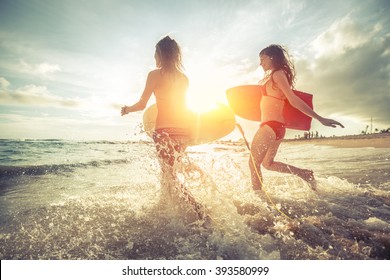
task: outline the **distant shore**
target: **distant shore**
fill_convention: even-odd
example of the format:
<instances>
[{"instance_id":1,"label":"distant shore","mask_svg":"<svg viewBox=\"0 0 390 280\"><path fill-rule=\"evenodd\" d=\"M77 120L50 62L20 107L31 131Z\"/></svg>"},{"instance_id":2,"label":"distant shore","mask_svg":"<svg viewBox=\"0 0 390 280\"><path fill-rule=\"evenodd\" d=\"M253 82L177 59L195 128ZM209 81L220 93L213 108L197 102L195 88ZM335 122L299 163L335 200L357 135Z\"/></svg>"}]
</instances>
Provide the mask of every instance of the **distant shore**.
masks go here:
<instances>
[{"instance_id":1,"label":"distant shore","mask_svg":"<svg viewBox=\"0 0 390 280\"><path fill-rule=\"evenodd\" d=\"M359 148L363 147L386 148L390 148L390 133L374 133L376 134L357 135L343 136L323 138L302 139L288 139L284 140L286 143L301 144L328 145L342 148Z\"/></svg>"}]
</instances>

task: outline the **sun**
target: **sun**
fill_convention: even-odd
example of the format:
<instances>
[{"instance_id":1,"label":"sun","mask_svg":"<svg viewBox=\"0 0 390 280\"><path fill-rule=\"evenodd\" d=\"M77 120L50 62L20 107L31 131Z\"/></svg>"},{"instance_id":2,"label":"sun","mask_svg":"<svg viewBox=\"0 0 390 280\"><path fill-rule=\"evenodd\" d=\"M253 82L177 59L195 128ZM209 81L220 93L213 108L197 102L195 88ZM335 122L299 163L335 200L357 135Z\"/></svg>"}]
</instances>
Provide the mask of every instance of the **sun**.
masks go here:
<instances>
[{"instance_id":1,"label":"sun","mask_svg":"<svg viewBox=\"0 0 390 280\"><path fill-rule=\"evenodd\" d=\"M206 94L198 94L198 95L194 93L195 94L189 94L187 95L186 104L188 108L192 111L200 113L206 112L215 109L217 106L218 101L217 101Z\"/></svg>"},{"instance_id":2,"label":"sun","mask_svg":"<svg viewBox=\"0 0 390 280\"><path fill-rule=\"evenodd\" d=\"M206 112L212 110L216 108L218 103L228 104L227 103L225 92L225 88L217 84L206 79L205 79L194 82L196 83L191 84L188 90L186 100L187 107L191 110L199 113Z\"/></svg>"}]
</instances>

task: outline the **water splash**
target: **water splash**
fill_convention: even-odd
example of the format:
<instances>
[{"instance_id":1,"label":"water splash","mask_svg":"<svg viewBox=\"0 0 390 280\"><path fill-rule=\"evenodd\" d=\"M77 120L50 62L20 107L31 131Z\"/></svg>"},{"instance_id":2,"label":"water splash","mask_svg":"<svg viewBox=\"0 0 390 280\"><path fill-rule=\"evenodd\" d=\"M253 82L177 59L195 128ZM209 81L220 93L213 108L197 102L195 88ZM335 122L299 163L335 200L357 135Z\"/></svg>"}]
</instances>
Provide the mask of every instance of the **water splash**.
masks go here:
<instances>
[{"instance_id":1,"label":"water splash","mask_svg":"<svg viewBox=\"0 0 390 280\"><path fill-rule=\"evenodd\" d=\"M205 220L189 221L177 203L161 200L160 170L153 145L131 146L133 144L123 144L109 149L116 155L120 154L123 161L96 165L80 166L71 171L72 176L66 176L64 172L17 177L26 180L2 195L2 204L13 211L3 223L0 232L0 258L5 259L390 259L390 201L388 180L382 179L379 184L358 184L340 176L330 176L326 174L327 167L315 162L318 171L318 193L314 192L301 180L293 176L264 171L265 184L272 200L295 220L291 221L276 212L264 196L256 194L251 190L246 150L239 146L208 147L205 151L190 150L188 156L184 158L178 176L178 183L190 191L211 218L211 222L205 226ZM37 203L31 204L37 198Z\"/></svg>"}]
</instances>

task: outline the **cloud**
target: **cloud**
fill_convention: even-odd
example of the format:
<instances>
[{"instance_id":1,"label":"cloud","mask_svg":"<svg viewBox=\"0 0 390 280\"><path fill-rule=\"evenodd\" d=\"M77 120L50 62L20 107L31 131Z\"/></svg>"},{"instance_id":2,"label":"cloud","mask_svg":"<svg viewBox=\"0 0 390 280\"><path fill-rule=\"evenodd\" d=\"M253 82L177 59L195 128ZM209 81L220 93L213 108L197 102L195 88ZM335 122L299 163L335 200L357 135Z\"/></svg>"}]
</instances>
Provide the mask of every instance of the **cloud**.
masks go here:
<instances>
[{"instance_id":1,"label":"cloud","mask_svg":"<svg viewBox=\"0 0 390 280\"><path fill-rule=\"evenodd\" d=\"M281 25L283 25L287 27L291 26L294 22L296 22L298 17L299 17L300 12L305 8L305 3L302 1L297 2L291 1L284 1L284 5L283 5L281 13L281 17L283 20L281 21Z\"/></svg>"},{"instance_id":2,"label":"cloud","mask_svg":"<svg viewBox=\"0 0 390 280\"><path fill-rule=\"evenodd\" d=\"M61 71L61 67L60 66L56 64L52 64L45 62L37 64L29 64L25 62L25 61L21 59L20 62L20 71L23 73L32 74L30 75L47 76Z\"/></svg>"},{"instance_id":3,"label":"cloud","mask_svg":"<svg viewBox=\"0 0 390 280\"><path fill-rule=\"evenodd\" d=\"M5 89L9 87L10 83L10 82L5 79L4 77L0 77L0 89Z\"/></svg>"},{"instance_id":4,"label":"cloud","mask_svg":"<svg viewBox=\"0 0 390 280\"><path fill-rule=\"evenodd\" d=\"M50 108L58 108L70 110L74 110L77 115L94 119L99 119L100 121L104 121L104 119L119 115L121 104L114 102L110 96L102 97L93 95L86 98L75 97L71 98L65 98L54 94L45 86L40 86L32 84L26 85L13 90L9 87L10 83L4 78L0 76L0 105L5 106L9 105L16 106Z\"/></svg>"},{"instance_id":5,"label":"cloud","mask_svg":"<svg viewBox=\"0 0 390 280\"><path fill-rule=\"evenodd\" d=\"M0 90L0 102L4 105L24 105L31 106L29 105L48 107L50 106L55 107L59 107L72 108L76 107L80 105L80 100L76 99L66 99L52 94L45 86L27 85L17 89L13 90L7 89L10 84L8 81L8 86Z\"/></svg>"},{"instance_id":6,"label":"cloud","mask_svg":"<svg viewBox=\"0 0 390 280\"><path fill-rule=\"evenodd\" d=\"M371 37L366 35L374 32L375 34L378 29L378 25L374 26L371 30L367 30L367 32L362 32L361 26L356 23L348 14L347 16L337 21L331 25L329 29L325 32L319 35L311 44L311 48L314 50L316 57L331 55L337 55L342 54L350 50L362 45L367 42Z\"/></svg>"},{"instance_id":7,"label":"cloud","mask_svg":"<svg viewBox=\"0 0 390 280\"><path fill-rule=\"evenodd\" d=\"M388 108L390 101L389 87L390 83L390 33L386 33L386 21L382 22L378 21L368 24L359 23L358 19L349 15L336 22L314 40L311 45L311 52L308 52L306 58L297 62L298 76L298 86L316 94L313 101L322 106L318 109L325 114L337 114L358 117L364 121L373 117L376 121L385 125L389 123L390 115Z\"/></svg>"}]
</instances>

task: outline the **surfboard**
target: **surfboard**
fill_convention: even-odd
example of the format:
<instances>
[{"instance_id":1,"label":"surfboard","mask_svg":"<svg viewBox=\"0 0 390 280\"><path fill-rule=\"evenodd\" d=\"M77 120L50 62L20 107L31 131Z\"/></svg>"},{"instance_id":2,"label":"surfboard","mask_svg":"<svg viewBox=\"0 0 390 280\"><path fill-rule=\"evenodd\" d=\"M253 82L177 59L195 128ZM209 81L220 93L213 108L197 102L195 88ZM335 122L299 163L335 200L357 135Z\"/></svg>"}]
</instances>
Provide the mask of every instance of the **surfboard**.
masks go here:
<instances>
[{"instance_id":1,"label":"surfboard","mask_svg":"<svg viewBox=\"0 0 390 280\"><path fill-rule=\"evenodd\" d=\"M245 119L253 121L261 121L261 114L260 103L262 96L260 88L263 86L257 85L241 85L239 86L233 87L227 90L226 93L229 105L232 108L236 115ZM284 116L286 128L301 130L310 130L312 118L306 115L294 107L287 101L286 101L283 114ZM313 109L313 95L311 94L296 90L292 91L311 108Z\"/></svg>"},{"instance_id":2,"label":"surfboard","mask_svg":"<svg viewBox=\"0 0 390 280\"><path fill-rule=\"evenodd\" d=\"M190 136L189 144L190 146L208 143L219 139L231 133L235 128L236 121L234 111L228 106L221 104L216 104L215 108L205 112L199 113L188 110L185 117L189 120L188 121ZM144 111L143 118L143 124L145 132L151 137L155 129L156 121L158 110L156 104L153 104Z\"/></svg>"}]
</instances>

